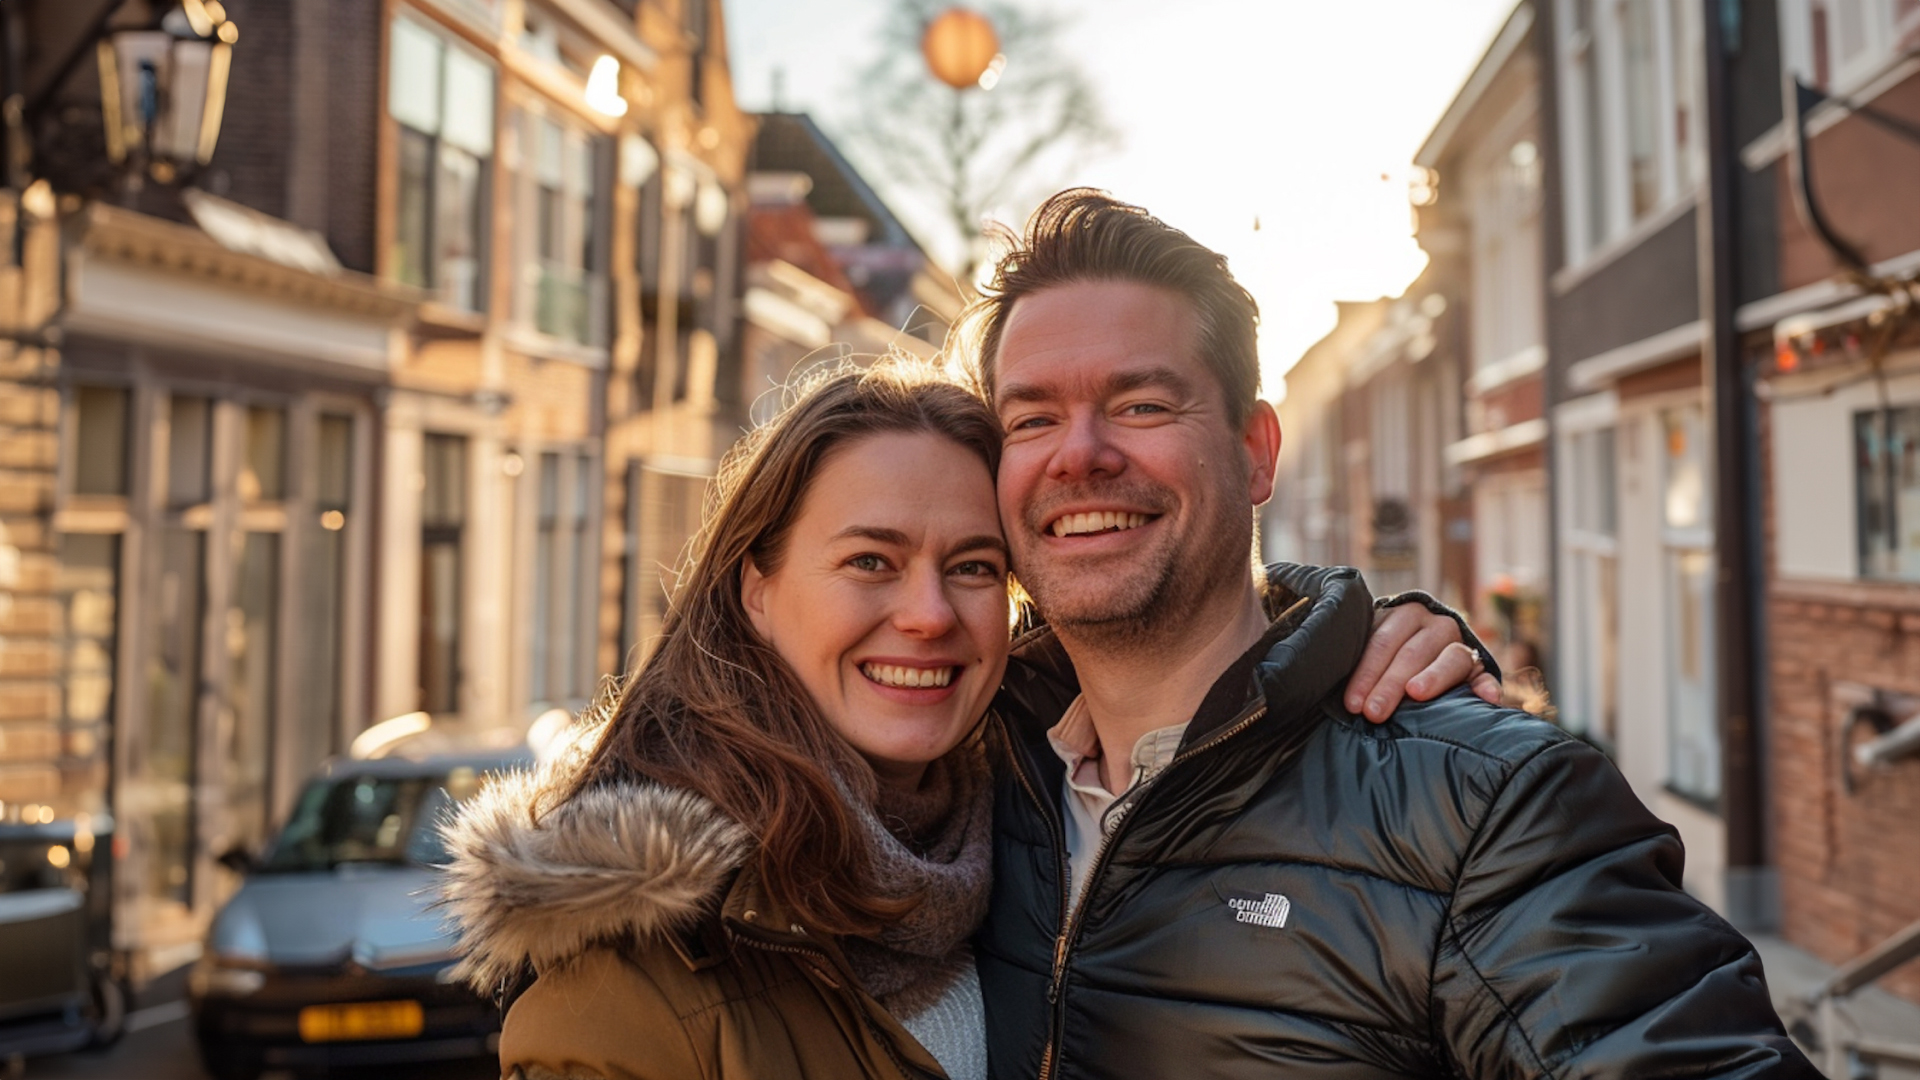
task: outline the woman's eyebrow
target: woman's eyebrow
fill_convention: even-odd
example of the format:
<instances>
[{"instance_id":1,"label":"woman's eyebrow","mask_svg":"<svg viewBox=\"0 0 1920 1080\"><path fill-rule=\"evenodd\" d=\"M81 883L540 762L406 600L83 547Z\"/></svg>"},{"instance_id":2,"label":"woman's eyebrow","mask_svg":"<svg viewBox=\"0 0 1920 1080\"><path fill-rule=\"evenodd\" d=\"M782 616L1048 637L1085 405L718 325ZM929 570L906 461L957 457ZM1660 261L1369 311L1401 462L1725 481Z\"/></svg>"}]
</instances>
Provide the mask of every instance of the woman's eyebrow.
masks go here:
<instances>
[{"instance_id":1,"label":"woman's eyebrow","mask_svg":"<svg viewBox=\"0 0 1920 1080\"><path fill-rule=\"evenodd\" d=\"M1002 536L995 534L981 534L960 540L949 548L949 555L984 549L990 550L1006 558L1009 552L1008 546Z\"/></svg>"},{"instance_id":2,"label":"woman's eyebrow","mask_svg":"<svg viewBox=\"0 0 1920 1080\"><path fill-rule=\"evenodd\" d=\"M859 538L896 546L906 546L909 542L907 534L900 530L879 526L855 525L844 528L831 536L831 540Z\"/></svg>"}]
</instances>

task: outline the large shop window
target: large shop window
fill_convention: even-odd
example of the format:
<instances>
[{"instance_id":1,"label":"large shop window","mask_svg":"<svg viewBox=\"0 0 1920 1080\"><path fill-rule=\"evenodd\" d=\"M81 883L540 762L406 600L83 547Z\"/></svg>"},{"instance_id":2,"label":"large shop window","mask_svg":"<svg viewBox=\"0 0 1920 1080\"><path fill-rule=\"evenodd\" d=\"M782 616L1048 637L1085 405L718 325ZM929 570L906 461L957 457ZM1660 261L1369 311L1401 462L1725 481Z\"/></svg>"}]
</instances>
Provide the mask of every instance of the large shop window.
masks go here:
<instances>
[{"instance_id":1,"label":"large shop window","mask_svg":"<svg viewBox=\"0 0 1920 1080\"><path fill-rule=\"evenodd\" d=\"M462 544L465 520L466 440L458 436L429 434L424 438L420 615L419 624L420 708L431 714L449 714L458 712L460 692Z\"/></svg>"},{"instance_id":2,"label":"large shop window","mask_svg":"<svg viewBox=\"0 0 1920 1080\"><path fill-rule=\"evenodd\" d=\"M529 107L511 114L511 161L516 177L517 262L520 268L515 287L515 317L543 334L579 344L598 345L604 342L606 295L606 245L608 142Z\"/></svg>"},{"instance_id":3,"label":"large shop window","mask_svg":"<svg viewBox=\"0 0 1920 1080\"><path fill-rule=\"evenodd\" d=\"M494 72L487 62L405 17L392 23L388 110L399 126L398 198L391 267L398 280L432 291L443 303L469 311L482 311L486 305L485 256L489 166L494 147Z\"/></svg>"},{"instance_id":4,"label":"large shop window","mask_svg":"<svg viewBox=\"0 0 1920 1080\"><path fill-rule=\"evenodd\" d=\"M1660 418L1664 449L1663 529L1669 707L1669 787L1681 794L1703 801L1716 801L1720 792L1720 741L1715 717L1714 562L1709 502L1707 427L1703 407L1694 405L1665 411Z\"/></svg>"},{"instance_id":5,"label":"large shop window","mask_svg":"<svg viewBox=\"0 0 1920 1080\"><path fill-rule=\"evenodd\" d=\"M1920 581L1920 405L1855 413L1854 424L1860 573L1864 577Z\"/></svg>"}]
</instances>

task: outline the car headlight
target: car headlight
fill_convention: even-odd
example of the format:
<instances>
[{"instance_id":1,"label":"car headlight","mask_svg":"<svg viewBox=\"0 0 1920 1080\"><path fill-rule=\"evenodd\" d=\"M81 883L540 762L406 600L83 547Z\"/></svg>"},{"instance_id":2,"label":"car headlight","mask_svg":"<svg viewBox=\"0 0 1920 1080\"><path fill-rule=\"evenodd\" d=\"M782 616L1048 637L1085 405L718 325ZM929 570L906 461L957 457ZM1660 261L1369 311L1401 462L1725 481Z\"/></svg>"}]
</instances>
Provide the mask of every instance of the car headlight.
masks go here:
<instances>
[{"instance_id":1,"label":"car headlight","mask_svg":"<svg viewBox=\"0 0 1920 1080\"><path fill-rule=\"evenodd\" d=\"M250 995L260 990L266 982L266 973L250 960L207 953L189 974L189 991L196 997L237 997Z\"/></svg>"}]
</instances>

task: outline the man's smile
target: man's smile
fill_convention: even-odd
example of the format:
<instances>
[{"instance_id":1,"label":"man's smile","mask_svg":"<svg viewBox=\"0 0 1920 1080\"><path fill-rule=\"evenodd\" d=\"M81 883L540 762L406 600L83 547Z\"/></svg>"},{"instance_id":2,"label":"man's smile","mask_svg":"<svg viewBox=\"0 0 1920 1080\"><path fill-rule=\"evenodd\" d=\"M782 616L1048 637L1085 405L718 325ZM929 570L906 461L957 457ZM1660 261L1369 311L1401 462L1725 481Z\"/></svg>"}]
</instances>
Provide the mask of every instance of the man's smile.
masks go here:
<instances>
[{"instance_id":1,"label":"man's smile","mask_svg":"<svg viewBox=\"0 0 1920 1080\"><path fill-rule=\"evenodd\" d=\"M1125 531L1141 527L1158 515L1121 511L1094 511L1063 514L1051 522L1044 530L1052 536L1059 537Z\"/></svg>"}]
</instances>

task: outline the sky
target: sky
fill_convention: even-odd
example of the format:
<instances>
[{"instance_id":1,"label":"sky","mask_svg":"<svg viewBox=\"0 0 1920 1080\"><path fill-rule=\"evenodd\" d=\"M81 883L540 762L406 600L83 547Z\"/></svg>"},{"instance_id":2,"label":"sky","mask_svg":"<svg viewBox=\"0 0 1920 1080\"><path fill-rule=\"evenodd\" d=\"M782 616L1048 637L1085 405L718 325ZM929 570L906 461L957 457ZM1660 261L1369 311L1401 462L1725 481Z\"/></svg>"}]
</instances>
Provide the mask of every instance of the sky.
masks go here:
<instances>
[{"instance_id":1,"label":"sky","mask_svg":"<svg viewBox=\"0 0 1920 1080\"><path fill-rule=\"evenodd\" d=\"M1399 295L1426 263L1412 235L1407 193L1411 159L1514 6L1514 0L1028 0L1022 5L1066 17L1061 49L1089 75L1119 136L1119 146L1056 171L1046 187L1088 184L1140 205L1227 256L1233 272L1261 304L1263 385L1269 399L1282 396L1281 374L1336 321L1333 301ZM730 55L737 95L748 110L772 108L777 77L784 109L809 112L833 136L855 115L856 73L878 52L878 29L891 0L726 0ZM843 137L838 142L912 228L933 235L909 193L891 190L884 174ZM998 207L998 216L1017 225L1032 206Z\"/></svg>"}]
</instances>

